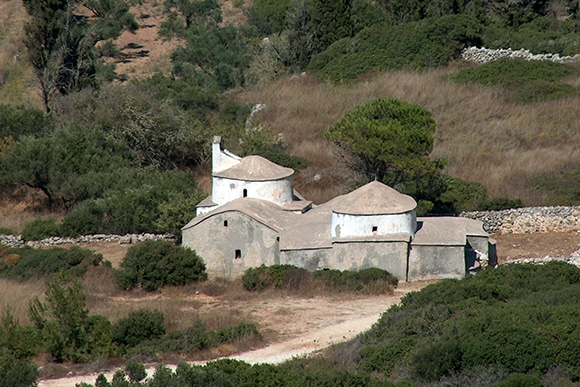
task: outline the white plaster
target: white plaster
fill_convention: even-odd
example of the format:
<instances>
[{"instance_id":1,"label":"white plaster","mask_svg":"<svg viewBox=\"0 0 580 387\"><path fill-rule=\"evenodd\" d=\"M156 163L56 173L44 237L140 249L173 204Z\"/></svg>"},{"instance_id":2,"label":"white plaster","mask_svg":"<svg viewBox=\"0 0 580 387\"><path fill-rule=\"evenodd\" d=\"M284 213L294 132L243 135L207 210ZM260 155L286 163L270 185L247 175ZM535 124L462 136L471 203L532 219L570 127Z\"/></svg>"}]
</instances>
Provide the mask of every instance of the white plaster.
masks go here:
<instances>
[{"instance_id":1,"label":"white plaster","mask_svg":"<svg viewBox=\"0 0 580 387\"><path fill-rule=\"evenodd\" d=\"M370 236L375 235L384 235L402 233L408 233L413 237L416 230L416 216L415 211L399 214L377 215L351 215L332 212L331 236L334 238ZM377 231L373 231L375 227Z\"/></svg>"},{"instance_id":2,"label":"white plaster","mask_svg":"<svg viewBox=\"0 0 580 387\"><path fill-rule=\"evenodd\" d=\"M212 201L220 206L234 200L244 197L244 190L248 191L246 197L265 200L278 205L283 206L291 202L293 198L293 182L291 176L285 179L270 181L248 181L231 179L213 176L212 189Z\"/></svg>"},{"instance_id":3,"label":"white plaster","mask_svg":"<svg viewBox=\"0 0 580 387\"><path fill-rule=\"evenodd\" d=\"M236 165L242 161L240 157L230 152L223 147L223 141L220 136L214 136L212 147L212 173L223 171Z\"/></svg>"}]
</instances>

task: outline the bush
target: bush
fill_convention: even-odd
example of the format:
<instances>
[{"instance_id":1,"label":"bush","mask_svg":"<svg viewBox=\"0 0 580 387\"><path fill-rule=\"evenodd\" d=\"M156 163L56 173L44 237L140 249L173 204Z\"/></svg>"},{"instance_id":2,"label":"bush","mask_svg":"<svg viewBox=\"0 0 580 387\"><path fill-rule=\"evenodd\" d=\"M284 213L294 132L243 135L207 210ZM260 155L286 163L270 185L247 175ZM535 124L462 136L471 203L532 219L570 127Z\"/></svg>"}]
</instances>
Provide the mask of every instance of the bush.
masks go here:
<instances>
[{"instance_id":1,"label":"bush","mask_svg":"<svg viewBox=\"0 0 580 387\"><path fill-rule=\"evenodd\" d=\"M570 64L547 61L529 61L522 58L502 58L479 66L458 71L449 78L457 83L476 83L487 86L501 86L506 88L509 100L525 103L546 101L568 97L579 93L573 86L562 83L563 79L579 72Z\"/></svg>"},{"instance_id":2,"label":"bush","mask_svg":"<svg viewBox=\"0 0 580 387\"><path fill-rule=\"evenodd\" d=\"M350 271L329 270L317 271L312 274L315 282L323 284L328 290L338 292L352 292L375 293L386 293L391 291L393 286L398 286L398 279L387 271L376 268L368 268L356 272Z\"/></svg>"},{"instance_id":3,"label":"bush","mask_svg":"<svg viewBox=\"0 0 580 387\"><path fill-rule=\"evenodd\" d=\"M383 71L396 69L417 70L444 66L451 60L458 57L462 48L470 46L481 46L481 25L474 19L465 15L450 15L446 16L393 26L382 24L377 24L363 30L353 38L346 38L338 41L332 45L325 51L313 58L308 69L324 79L338 83L355 79L363 74L373 71Z\"/></svg>"},{"instance_id":4,"label":"bush","mask_svg":"<svg viewBox=\"0 0 580 387\"><path fill-rule=\"evenodd\" d=\"M120 269L115 272L117 284L127 290L137 287L150 291L154 291L166 285L183 285L194 282L205 281L207 277L202 259L193 251L187 248L175 245L171 242L158 240L148 240L130 248L120 264Z\"/></svg>"},{"instance_id":5,"label":"bush","mask_svg":"<svg viewBox=\"0 0 580 387\"><path fill-rule=\"evenodd\" d=\"M10 352L5 349L0 349L0 385L14 387L22 387L37 386L37 381L39 374L38 367L24 360L16 359Z\"/></svg>"},{"instance_id":6,"label":"bush","mask_svg":"<svg viewBox=\"0 0 580 387\"><path fill-rule=\"evenodd\" d=\"M246 290L251 291L262 291L269 288L286 289L297 289L307 284L310 278L308 271L291 265L274 265L268 267L264 265L259 267L247 269L242 277L242 282Z\"/></svg>"},{"instance_id":7,"label":"bush","mask_svg":"<svg viewBox=\"0 0 580 387\"><path fill-rule=\"evenodd\" d=\"M70 361L75 362L86 362L97 357L113 355L113 350L111 340L111 324L105 317L96 315L89 317L86 307L86 297L82 289L81 283L77 279L73 279L61 273L47 284L45 295L46 301L42 301L38 298L33 299L29 305L28 316L42 336L44 349L53 361L58 362Z\"/></svg>"},{"instance_id":8,"label":"bush","mask_svg":"<svg viewBox=\"0 0 580 387\"><path fill-rule=\"evenodd\" d=\"M11 257L15 258L10 260L4 259L0 260L0 277L9 278L19 280L26 280L36 276L45 276L62 271L75 276L83 276L89 266L98 266L103 258L101 254L97 254L90 250L74 246L68 249L63 248L41 249L35 249L29 246L22 248L13 248L8 250L4 258Z\"/></svg>"},{"instance_id":9,"label":"bush","mask_svg":"<svg viewBox=\"0 0 580 387\"><path fill-rule=\"evenodd\" d=\"M477 210L484 211L496 211L508 209L522 208L524 206L521 199L498 198L494 198L483 202L478 205Z\"/></svg>"},{"instance_id":10,"label":"bush","mask_svg":"<svg viewBox=\"0 0 580 387\"><path fill-rule=\"evenodd\" d=\"M134 347L144 341L163 336L166 331L164 323L164 317L162 312L158 310L153 310L142 309L132 312L126 317L119 320L112 327L112 340L121 347L128 348Z\"/></svg>"},{"instance_id":11,"label":"bush","mask_svg":"<svg viewBox=\"0 0 580 387\"><path fill-rule=\"evenodd\" d=\"M61 235L61 229L59 223L56 218L49 217L47 218L35 219L25 224L22 234L23 239L27 241L36 241L52 237Z\"/></svg>"}]
</instances>

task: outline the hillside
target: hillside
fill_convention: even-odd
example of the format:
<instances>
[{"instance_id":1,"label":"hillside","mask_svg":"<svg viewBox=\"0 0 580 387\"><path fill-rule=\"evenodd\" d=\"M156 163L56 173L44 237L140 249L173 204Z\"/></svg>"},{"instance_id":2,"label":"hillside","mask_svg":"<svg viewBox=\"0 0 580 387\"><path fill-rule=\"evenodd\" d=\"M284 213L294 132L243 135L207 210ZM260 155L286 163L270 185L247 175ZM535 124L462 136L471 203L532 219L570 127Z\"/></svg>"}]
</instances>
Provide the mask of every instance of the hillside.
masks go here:
<instances>
[{"instance_id":1,"label":"hillside","mask_svg":"<svg viewBox=\"0 0 580 387\"><path fill-rule=\"evenodd\" d=\"M452 176L484 184L490 198L498 197L519 198L527 205L568 204L574 194L558 192L564 184L573 190L576 169L580 162L579 145L579 95L561 100L526 104L505 102L506 92L500 88L454 84L447 77L468 64L457 62L444 68L417 72L397 71L367 75L357 83L337 85L321 82L309 75L282 77L271 82L232 91L225 97L246 104L264 103L267 108L258 114L260 124L288 142L290 154L307 158L311 165L297 177L297 189L316 202L323 202L350 187L354 180L336 159L334 146L322 138L328 127L340 119L348 108L376 98L395 97L414 103L431 111L437 123L437 130L432 157L447 159L445 171ZM117 41L120 52L115 59L119 81L142 79L159 72L168 75L171 71L170 53L180 44L178 39L166 40L158 36L159 27L167 16L158 2L145 1L130 8L140 27L135 33L124 32ZM0 89L0 101L38 105L37 94L32 74L25 64L21 28L26 16L19 1L3 0L1 16L17 23L2 23L5 27L0 33L3 54L0 63L4 76L3 85ZM243 22L247 5L226 1L223 5L223 24ZM566 84L580 86L580 78L578 74L567 79ZM203 169L198 175L208 190L203 176L207 170ZM567 183L560 182L559 177L566 179Z\"/></svg>"}]
</instances>

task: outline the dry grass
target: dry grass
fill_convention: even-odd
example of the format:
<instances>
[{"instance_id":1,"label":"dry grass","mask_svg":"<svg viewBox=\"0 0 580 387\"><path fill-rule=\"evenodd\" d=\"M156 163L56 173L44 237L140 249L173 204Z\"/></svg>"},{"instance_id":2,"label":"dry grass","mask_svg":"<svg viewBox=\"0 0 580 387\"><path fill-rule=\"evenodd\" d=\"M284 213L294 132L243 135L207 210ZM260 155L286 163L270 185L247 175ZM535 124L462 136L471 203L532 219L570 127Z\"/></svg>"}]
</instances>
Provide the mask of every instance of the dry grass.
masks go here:
<instances>
[{"instance_id":1,"label":"dry grass","mask_svg":"<svg viewBox=\"0 0 580 387\"><path fill-rule=\"evenodd\" d=\"M260 114L261 123L276 133L281 133L289 144L291 153L308 158L312 164L298 179L297 188L308 198L329 199L353 180L343 177L344 170L337 170L333 158L334 148L323 137L328 128L342 117L347 109L376 98L395 97L424 107L432 112L437 124L436 140L432 157L448 159L447 172L454 176L486 185L490 197L520 197L526 204L539 205L545 198L528 187L529 180L534 177L574 170L580 163L580 120L580 96L560 101L521 105L506 102L500 89L470 85L455 85L446 79L456 66L445 68L422 73L398 72L369 75L352 85L331 85L318 82L307 76L298 76L278 81L264 87L246 90L236 95L237 100L246 103L264 103L269 107ZM319 176L318 182L312 179L315 175ZM580 79L571 79L576 84Z\"/></svg>"},{"instance_id":2,"label":"dry grass","mask_svg":"<svg viewBox=\"0 0 580 387\"><path fill-rule=\"evenodd\" d=\"M26 325L30 323L27 314L29 302L36 297L42 297L46 289L44 279L35 279L24 282L19 282L6 279L0 279L0 293L2 296L0 299L0 310L2 311L9 307L16 320L18 320L21 324Z\"/></svg>"}]
</instances>

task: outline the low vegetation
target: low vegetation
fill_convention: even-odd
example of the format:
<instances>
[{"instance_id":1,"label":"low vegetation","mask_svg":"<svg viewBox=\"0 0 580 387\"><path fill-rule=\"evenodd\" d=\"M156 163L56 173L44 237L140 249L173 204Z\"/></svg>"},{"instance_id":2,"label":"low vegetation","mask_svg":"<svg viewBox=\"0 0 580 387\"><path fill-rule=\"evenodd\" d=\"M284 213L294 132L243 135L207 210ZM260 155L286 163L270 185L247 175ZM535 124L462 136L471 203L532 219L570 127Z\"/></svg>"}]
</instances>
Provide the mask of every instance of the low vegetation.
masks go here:
<instances>
[{"instance_id":1,"label":"low vegetation","mask_svg":"<svg viewBox=\"0 0 580 387\"><path fill-rule=\"evenodd\" d=\"M139 287L149 291L154 291L164 286L171 285L177 286L207 280L204 261L192 250L184 247L178 246L168 241L162 241L148 240L130 248L120 264L120 269L115 272L117 284L123 289L128 290Z\"/></svg>"},{"instance_id":2,"label":"low vegetation","mask_svg":"<svg viewBox=\"0 0 580 387\"><path fill-rule=\"evenodd\" d=\"M578 345L577 303L580 293L580 268L561 262L553 262L541 266L516 264L501 266L461 280L445 280L406 295L400 304L387 310L371 330L349 342L332 347L321 357L293 360L278 366L249 364L230 360L214 361L203 367L180 364L175 373L159 366L150 379L141 382L143 386L152 386L162 380L185 383L221 382L236 385L310 385L411 386L429 383L448 385L483 385L506 386L574 385L580 374L576 349ZM129 370L116 374L116 380L124 380L130 374Z\"/></svg>"},{"instance_id":3,"label":"low vegetation","mask_svg":"<svg viewBox=\"0 0 580 387\"><path fill-rule=\"evenodd\" d=\"M302 291L313 288L326 291L330 293L338 293L345 292L369 294L380 294L391 293L398 283L398 279L387 271L376 268L370 268L357 271L322 270L311 273L304 269L289 265L263 266L247 269L241 279L245 289L252 292L270 289L283 289L293 291Z\"/></svg>"}]
</instances>

